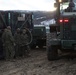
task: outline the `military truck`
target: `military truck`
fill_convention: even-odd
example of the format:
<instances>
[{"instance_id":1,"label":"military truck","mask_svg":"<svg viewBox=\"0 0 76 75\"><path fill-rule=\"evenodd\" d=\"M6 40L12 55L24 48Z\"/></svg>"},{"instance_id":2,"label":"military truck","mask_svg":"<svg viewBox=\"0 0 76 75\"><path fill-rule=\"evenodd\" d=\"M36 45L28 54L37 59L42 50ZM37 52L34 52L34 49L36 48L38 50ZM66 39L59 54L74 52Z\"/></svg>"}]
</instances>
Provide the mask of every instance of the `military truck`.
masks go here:
<instances>
[{"instance_id":1,"label":"military truck","mask_svg":"<svg viewBox=\"0 0 76 75\"><path fill-rule=\"evenodd\" d=\"M62 53L60 54L63 54L64 51L66 53L67 52L71 54L71 52L72 52L76 51L76 2L75 4L76 1L74 0L73 0L75 5L75 7L71 7L70 9L72 10L68 10L69 2L69 0L56 0L55 7L57 7L57 11L56 9L57 14L55 20L56 20L56 24L50 26L50 32L47 36L47 40L48 38L47 43L47 56L48 60L54 60L58 59L59 55L59 49Z\"/></svg>"},{"instance_id":2,"label":"military truck","mask_svg":"<svg viewBox=\"0 0 76 75\"><path fill-rule=\"evenodd\" d=\"M4 57L3 56L3 49L1 37L4 30L7 26L11 26L12 34L14 35L15 32L17 28L23 29L22 28L26 27L30 32L31 33L33 29L33 13L31 12L21 11L23 10L20 11L16 10L18 11L14 10L8 11L2 11L4 10L0 11L0 58ZM28 32L28 35L30 35L30 38L31 36ZM32 40L31 38L30 40Z\"/></svg>"},{"instance_id":3,"label":"military truck","mask_svg":"<svg viewBox=\"0 0 76 75\"><path fill-rule=\"evenodd\" d=\"M32 32L33 40L31 44L31 48L36 48L37 45L39 48L44 48L42 47L46 45L46 29L44 25L34 25L33 34Z\"/></svg>"}]
</instances>

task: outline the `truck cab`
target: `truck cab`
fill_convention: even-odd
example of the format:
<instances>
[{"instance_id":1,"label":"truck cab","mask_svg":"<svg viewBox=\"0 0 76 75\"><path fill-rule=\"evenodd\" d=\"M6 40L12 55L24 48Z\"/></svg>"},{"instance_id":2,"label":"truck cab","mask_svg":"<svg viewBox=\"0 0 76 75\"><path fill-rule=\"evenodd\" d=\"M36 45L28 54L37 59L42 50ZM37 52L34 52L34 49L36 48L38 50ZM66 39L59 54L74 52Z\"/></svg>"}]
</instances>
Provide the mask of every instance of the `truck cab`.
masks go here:
<instances>
[{"instance_id":1,"label":"truck cab","mask_svg":"<svg viewBox=\"0 0 76 75\"><path fill-rule=\"evenodd\" d=\"M33 39L32 43L31 44L31 48L36 48L37 45L39 48L44 48L42 47L46 45L46 29L44 25L34 25L34 28L32 33Z\"/></svg>"},{"instance_id":2,"label":"truck cab","mask_svg":"<svg viewBox=\"0 0 76 75\"><path fill-rule=\"evenodd\" d=\"M75 7L71 7L73 8L70 10L68 10L69 2L69 0L62 0L62 2L57 3L59 4L57 10L58 11L57 14L58 12L57 16L56 25L57 26L53 27L57 29L51 33L55 34L56 35L51 35L49 36L53 36L56 38L49 39L49 45L47 47L48 50L47 53L48 60L54 60L58 58L58 49L61 50L62 53L63 51L66 52L67 51L71 53L72 52L76 50L76 5L76 1L74 0L73 1L75 5Z\"/></svg>"}]
</instances>

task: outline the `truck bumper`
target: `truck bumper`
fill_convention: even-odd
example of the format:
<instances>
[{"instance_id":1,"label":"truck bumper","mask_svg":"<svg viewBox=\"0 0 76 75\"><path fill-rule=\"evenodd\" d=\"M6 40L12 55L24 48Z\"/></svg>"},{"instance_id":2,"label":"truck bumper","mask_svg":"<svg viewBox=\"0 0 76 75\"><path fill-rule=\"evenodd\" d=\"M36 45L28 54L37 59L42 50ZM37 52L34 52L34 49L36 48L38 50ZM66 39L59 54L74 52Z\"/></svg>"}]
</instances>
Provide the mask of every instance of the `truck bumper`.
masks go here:
<instances>
[{"instance_id":1,"label":"truck bumper","mask_svg":"<svg viewBox=\"0 0 76 75\"><path fill-rule=\"evenodd\" d=\"M63 49L72 49L75 44L76 46L76 40L61 40L61 45Z\"/></svg>"},{"instance_id":2,"label":"truck bumper","mask_svg":"<svg viewBox=\"0 0 76 75\"><path fill-rule=\"evenodd\" d=\"M61 45L61 40L59 39L53 39L49 41L51 43L48 45Z\"/></svg>"}]
</instances>

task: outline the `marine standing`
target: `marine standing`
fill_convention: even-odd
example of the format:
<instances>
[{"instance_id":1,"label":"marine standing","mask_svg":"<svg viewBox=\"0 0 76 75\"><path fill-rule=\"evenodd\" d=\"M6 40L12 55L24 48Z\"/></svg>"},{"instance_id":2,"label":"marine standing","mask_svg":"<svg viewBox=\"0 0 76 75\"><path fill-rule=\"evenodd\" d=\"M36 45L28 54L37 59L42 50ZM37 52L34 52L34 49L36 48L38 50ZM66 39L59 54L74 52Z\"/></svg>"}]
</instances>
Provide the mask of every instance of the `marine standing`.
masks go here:
<instances>
[{"instance_id":1,"label":"marine standing","mask_svg":"<svg viewBox=\"0 0 76 75\"><path fill-rule=\"evenodd\" d=\"M30 48L28 44L29 40L28 36L26 32L27 32L26 28L24 28L21 35L21 43L22 55L23 57L28 56L30 56L29 52L30 54Z\"/></svg>"},{"instance_id":2,"label":"marine standing","mask_svg":"<svg viewBox=\"0 0 76 75\"><path fill-rule=\"evenodd\" d=\"M15 42L14 44L14 39L11 31L11 27L10 26L6 26L8 27L4 30L2 37L2 40L4 49L4 53L5 57L6 60L13 59L15 54L14 48Z\"/></svg>"}]
</instances>

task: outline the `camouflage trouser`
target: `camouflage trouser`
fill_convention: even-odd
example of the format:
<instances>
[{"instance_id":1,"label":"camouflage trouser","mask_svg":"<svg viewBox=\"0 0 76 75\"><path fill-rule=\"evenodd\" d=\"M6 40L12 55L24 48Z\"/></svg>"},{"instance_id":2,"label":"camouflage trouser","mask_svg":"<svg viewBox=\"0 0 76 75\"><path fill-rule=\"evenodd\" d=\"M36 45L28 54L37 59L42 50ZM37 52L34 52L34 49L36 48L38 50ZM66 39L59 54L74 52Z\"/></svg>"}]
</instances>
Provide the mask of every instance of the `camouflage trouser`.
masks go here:
<instances>
[{"instance_id":1,"label":"camouflage trouser","mask_svg":"<svg viewBox=\"0 0 76 75\"><path fill-rule=\"evenodd\" d=\"M8 44L4 46L4 51L5 59L13 59L15 54L14 46L12 45L8 45Z\"/></svg>"},{"instance_id":2,"label":"camouflage trouser","mask_svg":"<svg viewBox=\"0 0 76 75\"><path fill-rule=\"evenodd\" d=\"M20 45L17 44L15 48L15 57L21 56L20 55Z\"/></svg>"},{"instance_id":3,"label":"camouflage trouser","mask_svg":"<svg viewBox=\"0 0 76 75\"><path fill-rule=\"evenodd\" d=\"M21 52L22 56L28 56L30 52L30 48L29 45L24 45L26 46L21 46Z\"/></svg>"}]
</instances>

